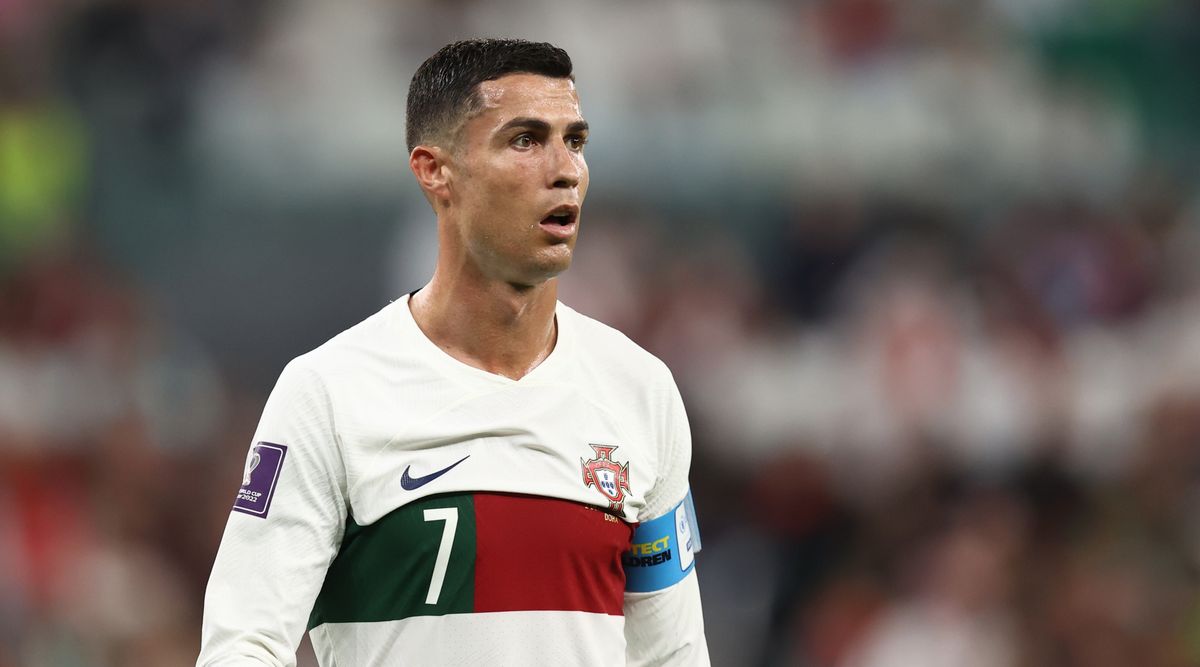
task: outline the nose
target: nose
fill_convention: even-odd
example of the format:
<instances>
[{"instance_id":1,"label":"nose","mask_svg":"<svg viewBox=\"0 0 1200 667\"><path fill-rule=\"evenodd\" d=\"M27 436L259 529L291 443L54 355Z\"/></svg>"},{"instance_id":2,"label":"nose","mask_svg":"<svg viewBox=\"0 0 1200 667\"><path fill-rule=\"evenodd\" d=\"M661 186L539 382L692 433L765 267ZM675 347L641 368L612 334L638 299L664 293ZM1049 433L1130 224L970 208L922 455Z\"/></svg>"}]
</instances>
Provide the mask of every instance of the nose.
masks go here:
<instances>
[{"instance_id":1,"label":"nose","mask_svg":"<svg viewBox=\"0 0 1200 667\"><path fill-rule=\"evenodd\" d=\"M550 154L549 163L551 188L574 188L579 186L585 168L582 155L569 149L565 141L560 142L552 142L552 148L548 150Z\"/></svg>"}]
</instances>

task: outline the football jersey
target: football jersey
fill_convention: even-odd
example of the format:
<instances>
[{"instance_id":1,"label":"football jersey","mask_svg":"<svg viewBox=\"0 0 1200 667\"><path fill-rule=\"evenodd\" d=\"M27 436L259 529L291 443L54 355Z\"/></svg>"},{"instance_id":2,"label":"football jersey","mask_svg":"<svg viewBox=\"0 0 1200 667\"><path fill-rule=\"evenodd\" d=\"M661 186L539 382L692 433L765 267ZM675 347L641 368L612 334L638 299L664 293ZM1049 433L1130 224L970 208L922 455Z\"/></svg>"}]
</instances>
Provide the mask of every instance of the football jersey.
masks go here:
<instances>
[{"instance_id":1,"label":"football jersey","mask_svg":"<svg viewBox=\"0 0 1200 667\"><path fill-rule=\"evenodd\" d=\"M700 545L687 499L691 441L682 402L667 367L618 332L559 303L556 308L557 342L547 359L518 381L484 371L450 357L419 330L405 296L286 367L266 404L207 589L200 665L251 664L292 665L296 644L307 629L322 667L362 665L707 665L693 555Z\"/></svg>"}]
</instances>

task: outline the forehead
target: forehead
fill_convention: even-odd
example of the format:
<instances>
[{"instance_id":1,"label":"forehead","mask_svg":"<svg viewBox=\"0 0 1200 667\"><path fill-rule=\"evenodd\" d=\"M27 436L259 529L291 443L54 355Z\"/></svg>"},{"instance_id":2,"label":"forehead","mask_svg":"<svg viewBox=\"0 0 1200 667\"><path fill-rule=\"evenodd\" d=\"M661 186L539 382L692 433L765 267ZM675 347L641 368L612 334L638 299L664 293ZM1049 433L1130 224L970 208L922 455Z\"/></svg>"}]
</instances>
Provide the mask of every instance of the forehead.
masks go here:
<instances>
[{"instance_id":1,"label":"forehead","mask_svg":"<svg viewBox=\"0 0 1200 667\"><path fill-rule=\"evenodd\" d=\"M565 78L556 78L526 73L518 73L483 82L479 85L479 93L484 109L471 121L490 127L497 127L514 118L525 117L540 119L552 124L573 122L582 119L578 95L573 81Z\"/></svg>"}]
</instances>

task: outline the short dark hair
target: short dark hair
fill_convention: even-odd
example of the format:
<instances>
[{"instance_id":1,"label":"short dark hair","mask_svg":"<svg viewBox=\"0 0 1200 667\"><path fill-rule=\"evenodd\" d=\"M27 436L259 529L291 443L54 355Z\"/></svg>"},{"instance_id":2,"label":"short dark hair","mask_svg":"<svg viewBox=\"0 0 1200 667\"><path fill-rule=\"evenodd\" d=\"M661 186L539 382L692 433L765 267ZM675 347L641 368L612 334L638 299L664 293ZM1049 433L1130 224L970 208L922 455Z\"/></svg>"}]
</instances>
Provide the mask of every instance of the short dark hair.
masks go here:
<instances>
[{"instance_id":1,"label":"short dark hair","mask_svg":"<svg viewBox=\"0 0 1200 667\"><path fill-rule=\"evenodd\" d=\"M426 60L415 73L410 84L407 100L406 135L408 150L437 138L444 138L459 127L462 121L481 110L483 102L478 93L479 83L514 73L531 73L556 78L573 78L573 66L569 55L562 49L547 43L513 39L474 39L450 43Z\"/></svg>"}]
</instances>

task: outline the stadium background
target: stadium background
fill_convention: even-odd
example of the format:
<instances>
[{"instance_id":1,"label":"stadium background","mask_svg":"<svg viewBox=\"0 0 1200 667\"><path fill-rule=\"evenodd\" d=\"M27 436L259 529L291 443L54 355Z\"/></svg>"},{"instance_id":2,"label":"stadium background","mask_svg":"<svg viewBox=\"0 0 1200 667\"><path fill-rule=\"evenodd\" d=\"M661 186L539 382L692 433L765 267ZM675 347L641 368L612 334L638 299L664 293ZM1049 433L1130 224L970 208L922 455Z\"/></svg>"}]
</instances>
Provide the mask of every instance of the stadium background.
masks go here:
<instances>
[{"instance_id":1,"label":"stadium background","mask_svg":"<svg viewBox=\"0 0 1200 667\"><path fill-rule=\"evenodd\" d=\"M699 564L713 664L824 667L960 666L1178 666L1200 664L1200 331L1200 12L1194 2L1163 0L943 0L383 2L0 0L0 667L172 666L194 661L204 585L263 399L284 363L422 283L432 266L434 221L405 168L403 104L408 78L422 59L453 38L510 34L553 41L571 52L593 138L588 153L593 180L576 265L561 282L564 301L621 328L672 366L689 407L695 436L693 482L705 543Z\"/></svg>"}]
</instances>

